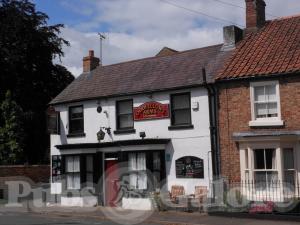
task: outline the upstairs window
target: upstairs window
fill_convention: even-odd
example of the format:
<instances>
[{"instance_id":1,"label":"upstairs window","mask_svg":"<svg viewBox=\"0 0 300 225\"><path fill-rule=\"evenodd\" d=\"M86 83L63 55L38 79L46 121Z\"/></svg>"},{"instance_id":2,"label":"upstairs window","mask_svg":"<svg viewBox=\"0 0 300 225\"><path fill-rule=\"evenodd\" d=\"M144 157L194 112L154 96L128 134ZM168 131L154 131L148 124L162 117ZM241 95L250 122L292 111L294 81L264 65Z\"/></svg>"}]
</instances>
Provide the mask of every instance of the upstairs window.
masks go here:
<instances>
[{"instance_id":1,"label":"upstairs window","mask_svg":"<svg viewBox=\"0 0 300 225\"><path fill-rule=\"evenodd\" d=\"M69 134L79 134L84 132L84 127L83 106L73 106L69 108Z\"/></svg>"},{"instance_id":2,"label":"upstairs window","mask_svg":"<svg viewBox=\"0 0 300 225\"><path fill-rule=\"evenodd\" d=\"M281 121L280 104L279 90L279 86L278 82L270 81L272 82L260 82L252 83L250 88L251 92L251 102L252 116L252 120L249 125L256 125L283 125Z\"/></svg>"},{"instance_id":3,"label":"upstairs window","mask_svg":"<svg viewBox=\"0 0 300 225\"><path fill-rule=\"evenodd\" d=\"M54 107L49 107L47 110L47 123L48 133L51 134L60 134L60 112L57 111L56 112Z\"/></svg>"},{"instance_id":4,"label":"upstairs window","mask_svg":"<svg viewBox=\"0 0 300 225\"><path fill-rule=\"evenodd\" d=\"M134 128L133 115L133 101L131 100L120 100L122 101L117 101L116 105L117 115L117 130L132 129Z\"/></svg>"},{"instance_id":5,"label":"upstairs window","mask_svg":"<svg viewBox=\"0 0 300 225\"><path fill-rule=\"evenodd\" d=\"M191 110L190 97L190 93L181 93L179 94L175 94L171 95L171 124L172 126L191 125Z\"/></svg>"}]
</instances>

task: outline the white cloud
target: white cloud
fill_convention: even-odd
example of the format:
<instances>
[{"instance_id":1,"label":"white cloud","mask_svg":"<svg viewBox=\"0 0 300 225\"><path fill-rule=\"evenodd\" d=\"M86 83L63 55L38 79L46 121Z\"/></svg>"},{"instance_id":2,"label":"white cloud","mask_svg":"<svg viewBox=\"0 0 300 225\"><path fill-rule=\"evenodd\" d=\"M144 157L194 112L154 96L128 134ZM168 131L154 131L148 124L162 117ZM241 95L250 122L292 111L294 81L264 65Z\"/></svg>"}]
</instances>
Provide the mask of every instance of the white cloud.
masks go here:
<instances>
[{"instance_id":1,"label":"white cloud","mask_svg":"<svg viewBox=\"0 0 300 225\"><path fill-rule=\"evenodd\" d=\"M221 23L210 18L167 4L159 0L99 0L91 3L85 7L82 14L86 13L95 15L90 21L79 24L74 27L67 27L62 30L62 35L66 40L70 41L71 47L65 47L65 56L62 60L62 64L65 65L76 77L82 72L82 57L86 55L89 49L94 49L96 55L99 55L99 39L96 32L88 32L91 30L97 30L104 26L109 27L109 38L103 42L103 64L110 64L128 60L151 56L155 55L162 47L167 46L178 50L182 50L206 46L222 42L222 26L230 24L233 22L239 24L245 24L245 10L240 8L222 4L214 0L207 1L203 0L166 0L190 9L199 11L231 22L226 23ZM282 16L295 14L300 11L299 4L299 0L266 0L267 6L267 11L273 15ZM245 5L244 1L238 0L222 0L226 2L244 7ZM64 2L64 7L70 6ZM74 10L72 5L68 10Z\"/></svg>"}]
</instances>

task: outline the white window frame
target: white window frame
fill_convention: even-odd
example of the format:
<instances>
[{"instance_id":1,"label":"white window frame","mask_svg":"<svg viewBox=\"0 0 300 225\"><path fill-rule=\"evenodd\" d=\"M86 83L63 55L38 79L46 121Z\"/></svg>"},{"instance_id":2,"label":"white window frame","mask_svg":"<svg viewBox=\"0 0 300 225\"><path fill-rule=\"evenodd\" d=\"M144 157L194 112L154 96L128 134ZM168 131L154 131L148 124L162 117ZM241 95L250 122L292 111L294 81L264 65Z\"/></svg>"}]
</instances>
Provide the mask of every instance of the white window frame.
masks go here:
<instances>
[{"instance_id":1,"label":"white window frame","mask_svg":"<svg viewBox=\"0 0 300 225\"><path fill-rule=\"evenodd\" d=\"M281 120L281 112L280 97L279 82L277 81L264 81L262 82L251 82L250 85L250 91L251 111L251 121L249 121L249 126L253 127L260 126L281 126L285 123ZM275 85L276 87L276 91L277 111L277 117L261 118L256 118L255 110L255 106L254 101L255 100L254 93L254 88L260 86L266 86L268 85Z\"/></svg>"},{"instance_id":2,"label":"white window frame","mask_svg":"<svg viewBox=\"0 0 300 225\"><path fill-rule=\"evenodd\" d=\"M283 158L285 153L285 151L290 150L292 150L293 158L294 162L293 160L293 168L290 168L286 169L284 163L284 158L283 159L282 172L283 175L282 178L283 181L286 182L285 172L292 171L294 174L294 182L298 181L297 180L297 167L296 169L297 157L295 152L295 148L293 147L282 147L282 156Z\"/></svg>"},{"instance_id":3,"label":"white window frame","mask_svg":"<svg viewBox=\"0 0 300 225\"><path fill-rule=\"evenodd\" d=\"M147 190L148 188L148 183L147 166L147 154L144 152L131 152L128 154L132 154L134 156L135 164L134 168L129 168L129 178L131 175L135 175L136 177L136 183L134 184L130 183L130 188L133 190ZM145 159L145 168L141 169L142 168L137 168L138 166L138 157L140 154L144 155ZM144 174L146 177L146 181L145 186L140 187L139 184L139 180ZM129 158L128 161L129 163Z\"/></svg>"},{"instance_id":4,"label":"white window frame","mask_svg":"<svg viewBox=\"0 0 300 225\"><path fill-rule=\"evenodd\" d=\"M282 201L284 196L299 196L299 191L297 188L299 178L298 171L298 150L300 146L294 139L292 141L290 138L286 139L266 139L257 138L248 141L240 142L239 146L240 154L240 164L241 178L245 185L243 190L248 199L257 201L258 200L266 200L265 197L270 193L271 200L275 200ZM252 182L256 180L254 173L256 171L254 163L254 153L255 149L276 149L276 168L278 176L279 182L278 190L276 191L267 192L260 189L257 190L256 187L252 186ZM283 185L285 181L285 177L284 160L283 155L285 149L293 149L294 160L295 182L295 191L289 192ZM246 164L246 152L248 149L248 170ZM248 172L249 176L246 176ZM248 183L251 184L247 186Z\"/></svg>"},{"instance_id":5,"label":"white window frame","mask_svg":"<svg viewBox=\"0 0 300 225\"><path fill-rule=\"evenodd\" d=\"M282 172L282 170L280 174L279 170L281 169L277 162L278 160L278 152L276 148L254 148L256 149L252 149L253 158L252 165L253 163L253 168L252 173L253 171L253 177L256 182L259 182L256 177L256 173L259 172L265 173L266 179L266 184L267 190L269 185L267 177L268 177L268 172L272 172L277 173L277 180L281 180L279 176ZM271 149L274 150L275 156L275 168L269 169L266 168L267 163L266 160L266 151L267 149ZM257 151L263 151L264 155L263 160L264 158L264 168L260 169L255 168L255 162L256 158L255 157L255 152Z\"/></svg>"},{"instance_id":6,"label":"white window frame","mask_svg":"<svg viewBox=\"0 0 300 225\"><path fill-rule=\"evenodd\" d=\"M65 164L66 172L65 170L66 178L66 186L67 190L80 190L81 188L81 173L80 169L81 163L80 156L78 155L67 155L65 160ZM69 171L67 163L67 159L69 158L70 160L72 157L72 167L73 167L71 171ZM75 170L74 167L75 158L78 158L79 160L79 166L78 170ZM79 174L79 182L78 187L75 187L75 176L78 176ZM68 182L68 176L72 177L71 178L72 180L70 185Z\"/></svg>"}]
</instances>

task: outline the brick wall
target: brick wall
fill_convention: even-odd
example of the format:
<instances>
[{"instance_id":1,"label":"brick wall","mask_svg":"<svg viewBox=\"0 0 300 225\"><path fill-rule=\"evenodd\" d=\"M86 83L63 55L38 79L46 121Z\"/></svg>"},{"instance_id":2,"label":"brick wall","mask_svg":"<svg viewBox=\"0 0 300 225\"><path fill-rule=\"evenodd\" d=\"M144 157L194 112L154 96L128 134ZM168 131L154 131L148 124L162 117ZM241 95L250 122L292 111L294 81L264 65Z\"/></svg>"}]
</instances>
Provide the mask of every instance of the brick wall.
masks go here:
<instances>
[{"instance_id":1,"label":"brick wall","mask_svg":"<svg viewBox=\"0 0 300 225\"><path fill-rule=\"evenodd\" d=\"M48 165L30 165L26 166L22 165L10 165L8 166L0 166L0 178L9 177L17 177L21 176L30 178L33 182L39 183L37 182L49 183L50 175L50 166Z\"/></svg>"},{"instance_id":2,"label":"brick wall","mask_svg":"<svg viewBox=\"0 0 300 225\"><path fill-rule=\"evenodd\" d=\"M278 77L280 90L281 114L282 119L284 122L284 126L275 128L250 128L248 124L251 119L250 88L249 90L250 81L235 81L219 84L219 123L220 141L221 163L221 172L223 176L227 177L231 180L240 180L240 167L239 152L237 144L233 141L232 136L233 132L251 131L260 130L300 130L300 112L299 108L300 104L300 77L291 77L279 78Z\"/></svg>"}]
</instances>

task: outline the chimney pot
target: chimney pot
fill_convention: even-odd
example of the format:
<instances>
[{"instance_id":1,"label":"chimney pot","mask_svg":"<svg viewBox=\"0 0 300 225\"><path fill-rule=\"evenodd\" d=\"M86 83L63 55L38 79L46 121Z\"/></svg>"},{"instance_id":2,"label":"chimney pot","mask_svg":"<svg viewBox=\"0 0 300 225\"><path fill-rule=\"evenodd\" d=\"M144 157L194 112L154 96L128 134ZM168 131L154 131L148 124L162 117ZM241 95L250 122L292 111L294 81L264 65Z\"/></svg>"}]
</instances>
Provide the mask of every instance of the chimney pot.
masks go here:
<instances>
[{"instance_id":1,"label":"chimney pot","mask_svg":"<svg viewBox=\"0 0 300 225\"><path fill-rule=\"evenodd\" d=\"M94 56L94 52L93 50L89 50L89 55L83 58L83 72L86 73L84 72L89 72L93 70L100 65L100 59Z\"/></svg>"},{"instance_id":2,"label":"chimney pot","mask_svg":"<svg viewBox=\"0 0 300 225\"><path fill-rule=\"evenodd\" d=\"M265 14L265 10L266 4L264 0L246 0L246 33L250 31L250 32L255 31L264 26L266 21Z\"/></svg>"},{"instance_id":3,"label":"chimney pot","mask_svg":"<svg viewBox=\"0 0 300 225\"><path fill-rule=\"evenodd\" d=\"M89 50L89 55L90 57L94 57L94 50Z\"/></svg>"}]
</instances>

